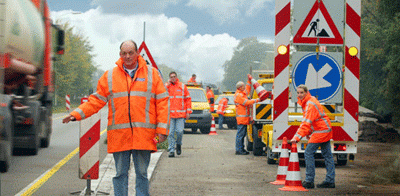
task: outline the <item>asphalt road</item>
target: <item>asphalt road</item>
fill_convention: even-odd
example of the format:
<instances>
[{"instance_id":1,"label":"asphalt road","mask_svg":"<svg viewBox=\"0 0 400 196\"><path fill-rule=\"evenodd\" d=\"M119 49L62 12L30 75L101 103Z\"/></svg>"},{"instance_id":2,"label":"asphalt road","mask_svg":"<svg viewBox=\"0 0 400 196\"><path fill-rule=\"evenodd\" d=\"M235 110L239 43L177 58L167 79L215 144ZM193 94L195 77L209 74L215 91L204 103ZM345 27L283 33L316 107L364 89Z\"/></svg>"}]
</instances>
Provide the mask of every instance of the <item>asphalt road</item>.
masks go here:
<instances>
[{"instance_id":1,"label":"asphalt road","mask_svg":"<svg viewBox=\"0 0 400 196\"><path fill-rule=\"evenodd\" d=\"M188 132L183 136L182 155L171 158L168 157L168 153L164 152L159 161L151 179L150 188L151 195L251 195L264 195L398 195L400 192L400 187L391 185L387 186L376 185L367 183L368 174L374 166L367 163L375 156L370 152L379 153L381 148L374 151L374 146L379 147L379 144L367 143L359 143L359 150L354 163L350 163L345 166L336 166L336 189L320 189L316 188L306 192L290 192L278 190L283 185L273 185L268 182L275 181L277 172L278 164L272 165L267 164L266 156L256 157L252 155L235 155L234 145L236 133L236 130L217 130L218 135L191 134ZM323 181L325 177L326 171L323 163L317 163L315 183L319 183ZM304 180L305 176L305 168L300 160L301 179Z\"/></svg>"},{"instance_id":2,"label":"asphalt road","mask_svg":"<svg viewBox=\"0 0 400 196\"><path fill-rule=\"evenodd\" d=\"M1 196L22 195L29 193L33 195L70 195L70 192L83 190L86 186L86 180L79 179L78 168L79 170L79 155L76 150L79 146L79 122L72 122L68 124L62 124L62 119L67 113L53 115L53 132L51 137L50 146L47 148L41 148L36 156L24 156L23 154L12 157L12 164L8 172L0 174L1 182ZM106 155L106 146L103 141L107 134L103 134L100 140L100 164ZM102 114L101 127L100 131L106 130L107 109L103 109ZM53 174L45 175L47 171Z\"/></svg>"}]
</instances>

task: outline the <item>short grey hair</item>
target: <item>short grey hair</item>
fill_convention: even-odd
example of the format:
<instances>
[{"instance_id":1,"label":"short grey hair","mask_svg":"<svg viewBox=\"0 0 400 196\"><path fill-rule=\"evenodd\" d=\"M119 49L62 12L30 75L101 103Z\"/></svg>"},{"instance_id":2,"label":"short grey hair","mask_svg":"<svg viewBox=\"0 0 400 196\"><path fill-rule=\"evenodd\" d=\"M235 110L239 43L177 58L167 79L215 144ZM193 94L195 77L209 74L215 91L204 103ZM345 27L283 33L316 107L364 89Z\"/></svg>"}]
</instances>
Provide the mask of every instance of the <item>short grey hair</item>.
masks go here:
<instances>
[{"instance_id":1,"label":"short grey hair","mask_svg":"<svg viewBox=\"0 0 400 196\"><path fill-rule=\"evenodd\" d=\"M300 88L303 89L306 94L308 91L308 89L306 85L302 84L300 85L296 88Z\"/></svg>"},{"instance_id":2,"label":"short grey hair","mask_svg":"<svg viewBox=\"0 0 400 196\"><path fill-rule=\"evenodd\" d=\"M245 82L239 81L238 81L236 85L237 90L238 89L246 84L243 83Z\"/></svg>"}]
</instances>

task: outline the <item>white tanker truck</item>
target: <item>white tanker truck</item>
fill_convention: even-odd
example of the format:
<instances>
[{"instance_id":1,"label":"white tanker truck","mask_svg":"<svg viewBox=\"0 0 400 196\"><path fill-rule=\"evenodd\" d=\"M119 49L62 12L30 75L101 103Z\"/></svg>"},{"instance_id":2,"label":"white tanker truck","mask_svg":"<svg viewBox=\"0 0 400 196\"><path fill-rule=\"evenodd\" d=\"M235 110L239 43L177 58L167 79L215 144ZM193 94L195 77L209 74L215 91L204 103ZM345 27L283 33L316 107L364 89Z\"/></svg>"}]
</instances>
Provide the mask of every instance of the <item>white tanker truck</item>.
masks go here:
<instances>
[{"instance_id":1,"label":"white tanker truck","mask_svg":"<svg viewBox=\"0 0 400 196\"><path fill-rule=\"evenodd\" d=\"M53 51L63 54L64 32L53 25L49 17L50 13L46 0L0 0L0 172L6 172L10 165L10 161L12 153L19 149L34 155L36 155L40 147L48 148L50 141L50 137L52 130L52 99L54 91L52 65Z\"/></svg>"}]
</instances>

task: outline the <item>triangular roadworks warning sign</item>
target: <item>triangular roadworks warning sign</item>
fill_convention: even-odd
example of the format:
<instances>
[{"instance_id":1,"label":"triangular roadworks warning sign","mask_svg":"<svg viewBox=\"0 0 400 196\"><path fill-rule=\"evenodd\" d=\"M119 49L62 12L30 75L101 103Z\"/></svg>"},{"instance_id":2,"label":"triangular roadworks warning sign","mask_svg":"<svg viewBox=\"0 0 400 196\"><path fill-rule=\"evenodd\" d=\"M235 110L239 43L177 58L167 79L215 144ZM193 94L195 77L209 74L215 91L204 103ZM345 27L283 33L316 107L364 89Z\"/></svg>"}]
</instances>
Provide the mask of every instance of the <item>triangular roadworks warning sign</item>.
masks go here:
<instances>
[{"instance_id":1,"label":"triangular roadworks warning sign","mask_svg":"<svg viewBox=\"0 0 400 196\"><path fill-rule=\"evenodd\" d=\"M319 38L319 44L329 44L338 45L343 44L343 39L331 17L324 4L322 0L319 2L316 0L310 11L303 22L293 39L293 43L304 44L317 44L317 38Z\"/></svg>"},{"instance_id":2,"label":"triangular roadworks warning sign","mask_svg":"<svg viewBox=\"0 0 400 196\"><path fill-rule=\"evenodd\" d=\"M144 59L147 63L147 65L149 65L155 67L157 70L158 68L158 67L153 59L153 58L148 49L144 41L143 41L139 48L138 53L139 51L139 53Z\"/></svg>"}]
</instances>

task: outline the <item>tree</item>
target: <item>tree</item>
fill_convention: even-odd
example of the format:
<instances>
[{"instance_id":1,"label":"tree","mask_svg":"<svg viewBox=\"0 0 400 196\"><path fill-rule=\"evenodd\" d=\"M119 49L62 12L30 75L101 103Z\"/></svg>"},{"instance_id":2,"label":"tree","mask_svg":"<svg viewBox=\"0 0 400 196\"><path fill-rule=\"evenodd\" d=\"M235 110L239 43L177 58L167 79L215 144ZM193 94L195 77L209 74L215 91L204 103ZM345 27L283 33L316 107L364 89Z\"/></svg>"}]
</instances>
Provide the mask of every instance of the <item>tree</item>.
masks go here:
<instances>
[{"instance_id":1,"label":"tree","mask_svg":"<svg viewBox=\"0 0 400 196\"><path fill-rule=\"evenodd\" d=\"M242 39L234 51L233 57L223 65L225 71L224 78L222 82L223 86L221 89L226 90L235 91L236 89L235 85L239 81L247 82L247 76L250 72L250 68L253 70L259 70L257 69L266 70L273 70L273 60L274 56L273 49L273 45L265 43L259 42L256 37L250 37Z\"/></svg>"},{"instance_id":2,"label":"tree","mask_svg":"<svg viewBox=\"0 0 400 196\"><path fill-rule=\"evenodd\" d=\"M75 102L79 101L82 96L88 95L92 88L92 76L96 69L93 62L93 55L89 53L92 51L92 47L87 39L82 36L73 33L73 28L67 23L62 25L62 29L64 29L65 33L65 42L64 49L65 53L58 58L54 63L54 68L56 89L56 93L55 97L58 102L63 102L65 95L69 94L75 100L70 100Z\"/></svg>"}]
</instances>

